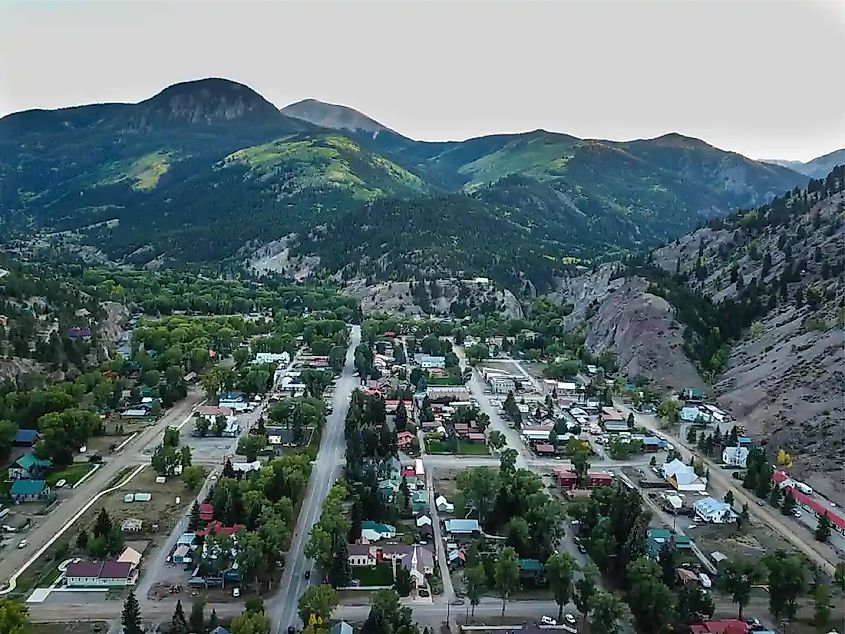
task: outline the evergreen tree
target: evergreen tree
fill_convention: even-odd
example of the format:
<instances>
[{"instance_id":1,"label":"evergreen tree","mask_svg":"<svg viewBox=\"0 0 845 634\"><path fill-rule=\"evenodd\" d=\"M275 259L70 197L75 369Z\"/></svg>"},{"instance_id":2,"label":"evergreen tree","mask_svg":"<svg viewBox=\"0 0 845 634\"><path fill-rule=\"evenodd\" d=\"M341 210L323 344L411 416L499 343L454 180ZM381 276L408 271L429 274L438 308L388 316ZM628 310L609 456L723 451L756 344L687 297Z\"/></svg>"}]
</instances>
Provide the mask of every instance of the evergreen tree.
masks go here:
<instances>
[{"instance_id":1,"label":"evergreen tree","mask_svg":"<svg viewBox=\"0 0 845 634\"><path fill-rule=\"evenodd\" d=\"M112 521L108 513L105 508L102 508L99 513L96 519L93 531L94 538L105 537L112 531Z\"/></svg>"},{"instance_id":2,"label":"evergreen tree","mask_svg":"<svg viewBox=\"0 0 845 634\"><path fill-rule=\"evenodd\" d=\"M140 606L133 592L127 596L124 604L121 621L123 628L123 634L142 634Z\"/></svg>"},{"instance_id":3,"label":"evergreen tree","mask_svg":"<svg viewBox=\"0 0 845 634\"><path fill-rule=\"evenodd\" d=\"M188 630L187 626L187 622L180 599L177 602L171 621L170 634L187 634Z\"/></svg>"},{"instance_id":4,"label":"evergreen tree","mask_svg":"<svg viewBox=\"0 0 845 634\"><path fill-rule=\"evenodd\" d=\"M348 559L348 550L345 535L336 540L328 573L328 580L331 585L336 588L341 587L347 587L351 584L352 578L351 568Z\"/></svg>"},{"instance_id":5,"label":"evergreen tree","mask_svg":"<svg viewBox=\"0 0 845 634\"><path fill-rule=\"evenodd\" d=\"M83 551L87 550L89 542L89 535L86 529L82 529L79 533L76 541L76 545L78 549Z\"/></svg>"},{"instance_id":6,"label":"evergreen tree","mask_svg":"<svg viewBox=\"0 0 845 634\"><path fill-rule=\"evenodd\" d=\"M188 526L188 531L194 531L198 528L200 520L199 507L199 503L195 501L191 509Z\"/></svg>"},{"instance_id":7,"label":"evergreen tree","mask_svg":"<svg viewBox=\"0 0 845 634\"><path fill-rule=\"evenodd\" d=\"M205 627L204 610L206 603L206 599L204 595L201 595L197 597L192 606L189 622L191 631L195 633L200 633L205 632Z\"/></svg>"},{"instance_id":8,"label":"evergreen tree","mask_svg":"<svg viewBox=\"0 0 845 634\"><path fill-rule=\"evenodd\" d=\"M792 514L796 507L796 503L793 495L791 490L787 489L783 498L781 506L781 513L784 515L788 515Z\"/></svg>"},{"instance_id":9,"label":"evergreen tree","mask_svg":"<svg viewBox=\"0 0 845 634\"><path fill-rule=\"evenodd\" d=\"M815 538L821 542L827 542L831 535L831 521L826 510L825 513L818 519L818 523L815 532Z\"/></svg>"}]
</instances>

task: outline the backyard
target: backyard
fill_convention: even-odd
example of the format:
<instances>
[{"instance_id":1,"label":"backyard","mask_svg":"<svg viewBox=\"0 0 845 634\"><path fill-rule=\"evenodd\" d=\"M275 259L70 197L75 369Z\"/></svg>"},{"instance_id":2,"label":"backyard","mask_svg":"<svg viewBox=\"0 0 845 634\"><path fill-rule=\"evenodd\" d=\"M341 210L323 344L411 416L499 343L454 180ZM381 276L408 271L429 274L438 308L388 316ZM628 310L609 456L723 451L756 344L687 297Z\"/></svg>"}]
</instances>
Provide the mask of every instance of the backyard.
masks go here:
<instances>
[{"instance_id":1,"label":"backyard","mask_svg":"<svg viewBox=\"0 0 845 634\"><path fill-rule=\"evenodd\" d=\"M393 586L393 575L391 563L379 563L372 567L352 567L352 573L353 579L357 580L359 585L363 587L382 586Z\"/></svg>"}]
</instances>

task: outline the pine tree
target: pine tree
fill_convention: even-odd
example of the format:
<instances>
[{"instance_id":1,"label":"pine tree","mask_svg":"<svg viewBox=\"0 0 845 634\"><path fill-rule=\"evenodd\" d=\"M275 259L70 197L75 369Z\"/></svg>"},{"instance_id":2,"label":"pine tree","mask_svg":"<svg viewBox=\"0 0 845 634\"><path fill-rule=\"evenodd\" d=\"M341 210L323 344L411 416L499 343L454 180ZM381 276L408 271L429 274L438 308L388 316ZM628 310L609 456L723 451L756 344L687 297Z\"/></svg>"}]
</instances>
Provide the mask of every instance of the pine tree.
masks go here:
<instances>
[{"instance_id":1,"label":"pine tree","mask_svg":"<svg viewBox=\"0 0 845 634\"><path fill-rule=\"evenodd\" d=\"M89 541L89 535L86 529L82 529L79 533L76 541L76 545L78 549L84 551L87 549Z\"/></svg>"},{"instance_id":2,"label":"pine tree","mask_svg":"<svg viewBox=\"0 0 845 634\"><path fill-rule=\"evenodd\" d=\"M348 550L345 536L340 537L342 538L337 539L333 551L330 569L328 572L328 580L331 585L336 588L341 587L347 587L351 584L352 578L351 570L348 559Z\"/></svg>"},{"instance_id":3,"label":"pine tree","mask_svg":"<svg viewBox=\"0 0 845 634\"><path fill-rule=\"evenodd\" d=\"M112 521L108 513L105 508L102 508L99 513L96 519L93 531L93 534L95 538L103 537L108 535L112 528Z\"/></svg>"},{"instance_id":4,"label":"pine tree","mask_svg":"<svg viewBox=\"0 0 845 634\"><path fill-rule=\"evenodd\" d=\"M195 501L191 509L188 526L188 531L194 531L198 528L200 520L199 507L199 503Z\"/></svg>"},{"instance_id":5,"label":"pine tree","mask_svg":"<svg viewBox=\"0 0 845 634\"><path fill-rule=\"evenodd\" d=\"M819 518L815 533L815 538L821 542L827 542L831 535L831 521L826 510L825 513Z\"/></svg>"},{"instance_id":6,"label":"pine tree","mask_svg":"<svg viewBox=\"0 0 845 634\"><path fill-rule=\"evenodd\" d=\"M188 630L187 626L187 622L180 599L177 601L171 622L170 634L187 634Z\"/></svg>"},{"instance_id":7,"label":"pine tree","mask_svg":"<svg viewBox=\"0 0 845 634\"><path fill-rule=\"evenodd\" d=\"M784 496L781 506L781 513L784 515L789 515L793 512L796 507L796 503L793 495L791 491L787 489Z\"/></svg>"},{"instance_id":8,"label":"pine tree","mask_svg":"<svg viewBox=\"0 0 845 634\"><path fill-rule=\"evenodd\" d=\"M140 607L134 592L128 595L123 608L121 622L123 626L123 634L142 634Z\"/></svg>"}]
</instances>

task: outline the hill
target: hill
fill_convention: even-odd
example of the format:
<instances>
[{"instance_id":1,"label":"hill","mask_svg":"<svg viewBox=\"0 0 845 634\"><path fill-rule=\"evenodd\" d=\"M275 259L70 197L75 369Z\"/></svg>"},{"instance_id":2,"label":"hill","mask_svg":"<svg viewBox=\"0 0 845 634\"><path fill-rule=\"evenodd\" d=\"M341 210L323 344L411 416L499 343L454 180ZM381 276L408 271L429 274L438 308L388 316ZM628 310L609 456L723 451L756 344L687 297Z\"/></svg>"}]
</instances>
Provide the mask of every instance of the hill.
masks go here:
<instances>
[{"instance_id":1,"label":"hill","mask_svg":"<svg viewBox=\"0 0 845 634\"><path fill-rule=\"evenodd\" d=\"M841 165L845 164L845 148L843 148L813 159L807 162L783 160L765 160L764 162L783 166L810 177L815 178L823 178L837 165Z\"/></svg>"},{"instance_id":2,"label":"hill","mask_svg":"<svg viewBox=\"0 0 845 634\"><path fill-rule=\"evenodd\" d=\"M484 137L460 142L429 143L412 140L351 109L306 99L281 111L247 86L219 78L175 84L141 103L92 105L53 111L29 111L0 118L0 232L9 237L60 232L116 261L150 265L243 259L262 247L296 233L296 252L320 258L331 271L352 270L371 276L409 275L407 264L423 260L428 270L446 277L465 271L489 275L519 291L549 288L550 272L540 264L610 256L662 243L698 226L704 220L760 203L806 182L807 178L786 168L757 162L680 135L630 142L588 140L545 131ZM398 266L376 267L341 256L330 242L316 237L328 225L352 253L375 253L389 236L396 245L388 255ZM507 249L525 269L502 265L486 253L495 245ZM402 218L413 228L420 223L419 212L429 215L419 237L402 228ZM442 244L435 230L455 240Z\"/></svg>"},{"instance_id":3,"label":"hill","mask_svg":"<svg viewBox=\"0 0 845 634\"><path fill-rule=\"evenodd\" d=\"M710 386L718 404L736 417L755 438L766 438L774 449L782 447L798 458L796 471L823 491L841 491L845 485L840 467L845 456L845 430L840 423L845 413L841 395L845 357L842 334L845 287L840 275L845 265L845 169L839 166L825 178L811 181L806 189L796 189L764 205L716 220L650 253L561 282L556 296L575 305L572 324L586 317L586 344L593 352L609 348L618 352L620 367L630 375L643 372L664 388L677 390L686 385Z\"/></svg>"},{"instance_id":4,"label":"hill","mask_svg":"<svg viewBox=\"0 0 845 634\"><path fill-rule=\"evenodd\" d=\"M383 131L394 132L377 121L350 107L322 102L314 99L306 99L281 108L281 113L287 116L305 121L321 127L335 130L358 131L375 135Z\"/></svg>"}]
</instances>

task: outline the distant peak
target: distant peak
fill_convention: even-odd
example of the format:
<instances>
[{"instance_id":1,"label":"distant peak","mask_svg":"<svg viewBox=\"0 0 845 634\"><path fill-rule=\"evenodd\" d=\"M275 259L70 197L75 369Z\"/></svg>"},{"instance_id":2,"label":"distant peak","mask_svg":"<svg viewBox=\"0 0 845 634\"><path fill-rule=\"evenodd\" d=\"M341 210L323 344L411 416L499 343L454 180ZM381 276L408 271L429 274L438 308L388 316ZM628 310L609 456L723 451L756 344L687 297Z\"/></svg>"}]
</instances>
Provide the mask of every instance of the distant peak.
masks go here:
<instances>
[{"instance_id":1,"label":"distant peak","mask_svg":"<svg viewBox=\"0 0 845 634\"><path fill-rule=\"evenodd\" d=\"M307 98L287 106L281 109L282 114L323 127L336 130L362 131L374 134L384 131L393 132L391 129L353 108L342 105L329 103L311 98Z\"/></svg>"},{"instance_id":2,"label":"distant peak","mask_svg":"<svg viewBox=\"0 0 845 634\"><path fill-rule=\"evenodd\" d=\"M208 78L173 84L152 97L137 104L143 108L142 126L170 123L210 124L215 122L239 119L262 120L278 120L278 112L272 104L251 88L243 84L223 78Z\"/></svg>"},{"instance_id":3,"label":"distant peak","mask_svg":"<svg viewBox=\"0 0 845 634\"><path fill-rule=\"evenodd\" d=\"M670 145L680 147L691 147L712 148L715 147L698 138L687 136L676 132L672 132L654 138L653 141L666 145Z\"/></svg>"}]
</instances>

